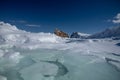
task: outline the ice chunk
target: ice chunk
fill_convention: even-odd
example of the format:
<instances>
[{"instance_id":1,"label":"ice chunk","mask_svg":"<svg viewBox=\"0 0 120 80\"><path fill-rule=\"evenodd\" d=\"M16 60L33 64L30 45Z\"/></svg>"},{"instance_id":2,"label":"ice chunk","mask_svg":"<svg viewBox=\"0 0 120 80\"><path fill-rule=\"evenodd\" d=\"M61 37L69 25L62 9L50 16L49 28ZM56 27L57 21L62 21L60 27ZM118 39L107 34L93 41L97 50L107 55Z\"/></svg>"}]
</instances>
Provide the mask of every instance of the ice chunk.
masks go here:
<instances>
[{"instance_id":1,"label":"ice chunk","mask_svg":"<svg viewBox=\"0 0 120 80\"><path fill-rule=\"evenodd\" d=\"M3 76L0 75L0 80L7 80L7 78Z\"/></svg>"},{"instance_id":2,"label":"ice chunk","mask_svg":"<svg viewBox=\"0 0 120 80\"><path fill-rule=\"evenodd\" d=\"M41 80L46 77L44 76L46 75L50 75L50 77L47 78L50 78L51 76L55 76L57 73L58 67L55 65L48 63L42 62L38 62L40 63L35 63L35 64L29 67L23 68L25 69L20 70L21 76L26 80L39 80L37 79Z\"/></svg>"}]
</instances>

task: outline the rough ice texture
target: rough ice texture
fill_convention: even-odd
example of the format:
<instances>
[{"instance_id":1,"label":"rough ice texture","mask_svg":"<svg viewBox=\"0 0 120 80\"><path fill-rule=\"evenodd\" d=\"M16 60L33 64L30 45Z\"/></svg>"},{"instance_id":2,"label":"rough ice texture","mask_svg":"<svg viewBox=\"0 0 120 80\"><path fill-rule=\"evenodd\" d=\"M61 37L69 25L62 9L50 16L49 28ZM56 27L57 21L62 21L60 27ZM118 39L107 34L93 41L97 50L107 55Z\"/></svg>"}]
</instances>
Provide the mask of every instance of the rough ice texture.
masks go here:
<instances>
[{"instance_id":1,"label":"rough ice texture","mask_svg":"<svg viewBox=\"0 0 120 80\"><path fill-rule=\"evenodd\" d=\"M57 36L52 33L42 33L44 32L37 33L33 33L17 29L17 27L12 25L8 23L0 22L0 80L81 80L110 80L119 80L120 78L118 75L120 75L120 73L114 70L117 69L119 72L120 66L120 59L119 54L120 56L120 46L118 46L115 44L120 43L120 40L113 40L109 38L101 39L79 39L61 38ZM58 60L58 62L59 62L68 69L68 73L62 77L55 77L59 70L63 70L64 71L63 69L58 69L60 68L55 65L50 63L45 62L41 62L41 60L54 62ZM94 78L93 74L97 76ZM110 60L111 61L106 60L106 58ZM107 76L102 76L105 74ZM115 74L113 76L112 72L113 73ZM87 76L89 77L85 77L85 75ZM98 73L98 74L95 73L99 72Z\"/></svg>"}]
</instances>

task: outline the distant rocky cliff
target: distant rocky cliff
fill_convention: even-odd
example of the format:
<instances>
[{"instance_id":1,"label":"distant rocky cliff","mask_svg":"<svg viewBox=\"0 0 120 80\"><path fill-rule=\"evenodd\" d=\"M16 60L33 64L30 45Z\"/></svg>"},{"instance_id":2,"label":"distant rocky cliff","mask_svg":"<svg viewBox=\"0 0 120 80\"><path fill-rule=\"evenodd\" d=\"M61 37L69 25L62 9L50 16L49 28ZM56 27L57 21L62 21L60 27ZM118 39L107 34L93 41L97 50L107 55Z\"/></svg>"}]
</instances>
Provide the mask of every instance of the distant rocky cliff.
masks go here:
<instances>
[{"instance_id":1,"label":"distant rocky cliff","mask_svg":"<svg viewBox=\"0 0 120 80\"><path fill-rule=\"evenodd\" d=\"M55 29L54 34L55 34L60 37L68 38L70 36L68 34L58 29Z\"/></svg>"},{"instance_id":2,"label":"distant rocky cliff","mask_svg":"<svg viewBox=\"0 0 120 80\"><path fill-rule=\"evenodd\" d=\"M89 34L88 34L77 32L73 32L70 37L71 38L80 38L84 39L88 37L89 36L91 35Z\"/></svg>"}]
</instances>

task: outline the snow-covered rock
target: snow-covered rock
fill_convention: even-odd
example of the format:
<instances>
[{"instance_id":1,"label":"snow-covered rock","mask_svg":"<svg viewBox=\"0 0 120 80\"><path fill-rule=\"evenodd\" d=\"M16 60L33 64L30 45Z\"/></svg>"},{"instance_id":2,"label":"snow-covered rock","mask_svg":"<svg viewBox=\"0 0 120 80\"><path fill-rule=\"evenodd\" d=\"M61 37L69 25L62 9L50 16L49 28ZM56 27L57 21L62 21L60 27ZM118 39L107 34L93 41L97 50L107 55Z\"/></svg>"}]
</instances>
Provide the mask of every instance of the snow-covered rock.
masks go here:
<instances>
[{"instance_id":1,"label":"snow-covered rock","mask_svg":"<svg viewBox=\"0 0 120 80\"><path fill-rule=\"evenodd\" d=\"M77 32L73 32L70 37L71 38L82 38L83 39L88 37L89 36L91 35L89 34L88 34Z\"/></svg>"}]
</instances>

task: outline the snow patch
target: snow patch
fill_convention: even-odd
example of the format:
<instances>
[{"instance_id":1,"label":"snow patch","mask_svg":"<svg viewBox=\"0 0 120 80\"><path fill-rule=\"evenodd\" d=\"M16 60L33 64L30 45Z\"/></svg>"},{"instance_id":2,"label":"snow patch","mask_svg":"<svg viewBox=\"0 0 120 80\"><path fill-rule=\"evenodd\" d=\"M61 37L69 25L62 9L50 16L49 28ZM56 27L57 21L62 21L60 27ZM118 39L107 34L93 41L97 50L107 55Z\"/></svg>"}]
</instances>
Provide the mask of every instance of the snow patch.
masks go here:
<instances>
[{"instance_id":1,"label":"snow patch","mask_svg":"<svg viewBox=\"0 0 120 80\"><path fill-rule=\"evenodd\" d=\"M90 36L90 34L82 33L78 32L79 35L82 36L87 36L85 37Z\"/></svg>"}]
</instances>

